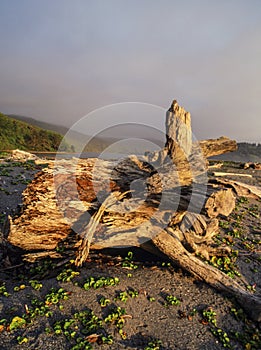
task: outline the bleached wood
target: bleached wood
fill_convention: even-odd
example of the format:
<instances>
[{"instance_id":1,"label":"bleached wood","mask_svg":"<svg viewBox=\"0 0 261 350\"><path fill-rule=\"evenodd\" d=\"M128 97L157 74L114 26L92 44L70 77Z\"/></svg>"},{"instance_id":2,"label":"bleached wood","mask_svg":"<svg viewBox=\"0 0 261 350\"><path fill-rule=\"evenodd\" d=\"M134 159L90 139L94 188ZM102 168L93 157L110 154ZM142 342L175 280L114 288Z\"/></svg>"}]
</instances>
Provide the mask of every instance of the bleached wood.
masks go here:
<instances>
[{"instance_id":1,"label":"bleached wood","mask_svg":"<svg viewBox=\"0 0 261 350\"><path fill-rule=\"evenodd\" d=\"M252 178L252 175L250 174L237 173L221 172L213 172L213 176L220 177L232 176L236 176L247 177Z\"/></svg>"},{"instance_id":2,"label":"bleached wood","mask_svg":"<svg viewBox=\"0 0 261 350\"><path fill-rule=\"evenodd\" d=\"M9 242L26 250L34 251L32 258L48 255L52 256L54 250L60 243L70 251L76 250L76 265L81 265L86 258L90 249L97 249L135 245L148 249L158 249L174 262L197 277L218 289L234 295L249 314L256 320L260 320L261 299L245 291L242 286L220 271L202 262L195 254L200 254L207 259L215 250L212 239L219 232L218 215L229 215L235 207L235 193L256 193L256 191L244 188L239 184L218 180L206 183L207 157L236 149L236 142L223 137L217 140L210 140L192 143L191 120L190 115L174 101L166 116L166 129L167 137L164 149L143 159L133 156L120 162L104 161L94 159L51 162L49 167L38 174L24 192L23 213L11 223ZM143 182L146 193L138 188L131 190L132 184ZM103 192L103 200L98 199ZM115 196L121 200L115 201Z\"/></svg>"}]
</instances>

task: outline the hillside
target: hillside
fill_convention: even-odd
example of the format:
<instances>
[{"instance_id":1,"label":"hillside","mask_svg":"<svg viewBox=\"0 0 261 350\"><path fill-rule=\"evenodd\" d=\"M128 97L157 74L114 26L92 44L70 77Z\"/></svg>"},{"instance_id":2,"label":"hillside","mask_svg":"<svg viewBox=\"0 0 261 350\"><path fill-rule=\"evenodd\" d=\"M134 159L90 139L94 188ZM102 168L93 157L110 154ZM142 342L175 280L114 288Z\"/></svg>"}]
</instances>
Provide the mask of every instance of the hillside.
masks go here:
<instances>
[{"instance_id":1,"label":"hillside","mask_svg":"<svg viewBox=\"0 0 261 350\"><path fill-rule=\"evenodd\" d=\"M21 121L25 122L31 125L47 130L56 132L62 135L66 135L65 139L67 144L73 145L70 150L77 152L92 153L100 153L106 150L110 153L118 153L122 154L131 152L143 154L144 150L148 150L153 151L153 147L148 149L148 145L145 144L135 145L132 143L127 142L119 144L120 139L125 139L125 137L120 138L110 134L110 132L106 133L102 137L96 136L90 139L90 137L84 133L77 132L71 130L67 136L68 129L67 127L55 124L45 122L29 117L13 114L8 114L8 117ZM151 142L157 144L160 142L155 139L155 135L148 135L148 139L151 139ZM132 137L134 137L135 133L136 132L132 133ZM119 128L119 134L121 134L121 130ZM122 129L125 131L126 127ZM137 134L139 130L136 130Z\"/></svg>"},{"instance_id":2,"label":"hillside","mask_svg":"<svg viewBox=\"0 0 261 350\"><path fill-rule=\"evenodd\" d=\"M142 154L144 150L153 151L153 145L143 144L138 144L135 146L127 142L124 144L117 143L122 139L126 139L126 137L117 137L113 136L108 133L99 138L97 136L90 140L86 135L75 131L71 131L69 136L66 136L66 143L74 146L70 147L65 147L65 151L88 152L100 153L109 147L109 153L128 153L129 151ZM237 151L224 154L220 156L213 157L213 159L222 160L242 162L261 162L261 144L243 142L239 142ZM58 134L64 135L69 131L67 127L55 124L45 122L29 117L14 114L10 114L7 116L15 120L29 124L37 129L45 129L47 133ZM164 142L160 139L159 135L149 134L147 136L145 129L143 136L145 140L149 140L152 144L164 146ZM140 134L140 130L136 129L138 139L142 138ZM135 129L130 136L135 137ZM2 143L0 143L0 149L2 149ZM29 149L26 145L26 148L19 148L24 149ZM82 148L81 147L86 144L83 150ZM119 130L119 136L121 133L120 128ZM56 150L57 146L53 148ZM125 131L126 127L122 130Z\"/></svg>"},{"instance_id":3,"label":"hillside","mask_svg":"<svg viewBox=\"0 0 261 350\"><path fill-rule=\"evenodd\" d=\"M70 136L66 136L66 143L74 146L67 150L71 151L75 150L76 152L80 151L87 152L97 152L97 153L101 152L110 145L118 141L117 139L106 137L105 138L95 137L88 142L85 140L89 140L89 137L86 137L86 135L75 131L71 131L69 135ZM8 118L9 117L18 121L24 122L31 125L48 131L52 131L60 134L64 136L68 131L68 128L64 126L50 123L38 120L30 117L13 114L8 114ZM83 150L82 151L82 146L87 143Z\"/></svg>"},{"instance_id":4,"label":"hillside","mask_svg":"<svg viewBox=\"0 0 261 350\"><path fill-rule=\"evenodd\" d=\"M30 117L13 114L7 114L7 116L12 118L29 124L46 130L53 131L62 135L64 135L67 133L68 129L67 127L50 123L38 120Z\"/></svg>"},{"instance_id":5,"label":"hillside","mask_svg":"<svg viewBox=\"0 0 261 350\"><path fill-rule=\"evenodd\" d=\"M39 127L29 124L25 122L14 119L1 113L0 114L0 150L8 150L17 149L35 151L56 151L58 148L62 140L62 135L56 132L52 131L45 130ZM71 149L67 143L61 148L65 151L70 151Z\"/></svg>"}]
</instances>

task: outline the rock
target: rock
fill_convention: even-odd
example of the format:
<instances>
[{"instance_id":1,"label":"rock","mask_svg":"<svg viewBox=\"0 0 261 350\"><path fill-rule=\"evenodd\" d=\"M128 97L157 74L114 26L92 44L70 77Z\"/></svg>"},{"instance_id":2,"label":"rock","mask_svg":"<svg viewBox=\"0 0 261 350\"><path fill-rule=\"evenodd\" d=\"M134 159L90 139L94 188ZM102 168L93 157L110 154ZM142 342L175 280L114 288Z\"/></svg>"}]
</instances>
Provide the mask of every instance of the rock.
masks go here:
<instances>
[{"instance_id":1,"label":"rock","mask_svg":"<svg viewBox=\"0 0 261 350\"><path fill-rule=\"evenodd\" d=\"M11 156L12 160L16 160L18 161L25 162L29 160L35 160L39 158L37 156L32 154L28 152L17 149L12 151L12 155Z\"/></svg>"}]
</instances>

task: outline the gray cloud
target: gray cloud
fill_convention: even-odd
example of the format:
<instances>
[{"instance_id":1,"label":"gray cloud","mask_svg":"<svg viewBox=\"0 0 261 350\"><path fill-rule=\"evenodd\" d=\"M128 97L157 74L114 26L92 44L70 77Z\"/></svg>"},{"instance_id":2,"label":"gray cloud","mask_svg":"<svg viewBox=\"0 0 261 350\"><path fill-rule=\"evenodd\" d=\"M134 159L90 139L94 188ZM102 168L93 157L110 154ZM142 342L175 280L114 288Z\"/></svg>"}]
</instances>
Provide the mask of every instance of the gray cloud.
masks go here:
<instances>
[{"instance_id":1,"label":"gray cloud","mask_svg":"<svg viewBox=\"0 0 261 350\"><path fill-rule=\"evenodd\" d=\"M194 130L197 138L217 137L224 134L239 140L260 141L261 118L261 76L261 29L260 25L261 9L259 1L160 1L76 1L33 1L25 0L8 2L4 0L0 5L0 44L3 52L0 68L0 111L22 114L69 126L94 109L109 104L126 101L137 101L157 104L166 108L174 97L192 113Z\"/></svg>"}]
</instances>

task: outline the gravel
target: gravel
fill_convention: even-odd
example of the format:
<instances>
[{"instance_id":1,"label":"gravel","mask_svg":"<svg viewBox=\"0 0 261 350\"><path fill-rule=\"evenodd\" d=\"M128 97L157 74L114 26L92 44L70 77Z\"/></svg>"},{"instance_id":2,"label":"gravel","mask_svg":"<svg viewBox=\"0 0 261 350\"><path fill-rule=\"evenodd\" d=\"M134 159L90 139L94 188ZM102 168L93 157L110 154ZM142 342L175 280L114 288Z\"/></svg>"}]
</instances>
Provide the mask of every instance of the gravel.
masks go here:
<instances>
[{"instance_id":1,"label":"gravel","mask_svg":"<svg viewBox=\"0 0 261 350\"><path fill-rule=\"evenodd\" d=\"M144 252L140 249L133 249L133 263L137 265L137 269L129 270L123 268L122 264L128 251L122 250L109 250L102 252L92 252L87 263L79 270L80 274L69 282L58 281L56 276L65 268L65 264L58 267L54 264L47 269L44 276L40 276L29 270L36 265L23 264L20 251L6 243L6 232L2 236L0 247L2 258L0 269L0 286L5 285L10 297L0 296L0 338L1 350L18 349L32 349L57 350L71 349L75 343L74 339L69 341L64 335L57 335L52 331L55 321L73 317L72 315L82 310L91 309L100 318L104 320L113 305L125 308L128 316L123 329L126 333L126 339L122 339L116 327L104 323L104 329L113 336L114 341L112 345L104 345L92 344L94 349L145 349L149 342L159 339L163 342L160 349L167 350L219 350L224 349L222 343L211 331L212 326L203 318L203 311L209 308L216 312L217 327L228 333L234 349L246 349L244 342L240 342L233 339L232 332L240 332L246 335L246 326L250 327L257 337L261 337L258 329L259 325L247 319L238 319L232 315L231 308L239 308L235 300L229 298L184 272L175 266L169 266L168 261L156 257ZM25 168L22 164L1 162L0 167L0 212L1 218L0 229L5 232L4 223L6 215L17 215L21 207L23 189L27 186L26 182L33 177L36 172L41 170L41 166ZM26 327L12 331L8 331L7 327L1 328L1 320L6 319L8 325L15 316L22 316L26 310L26 304L30 309L33 297L43 300L52 287L56 289L62 288L69 292L69 298L49 307L54 312L51 317L37 316ZM244 276L250 283L255 284L258 292L261 286L260 262L255 254L249 254L250 262L246 262L246 256L239 257L239 267ZM85 280L90 277L109 276L118 277L120 281L118 285L96 289L91 289L87 291L82 288ZM260 218L251 217L245 219L246 233L260 240L261 234ZM140 294L135 298L128 298L126 303L115 298L120 291L126 291L131 288ZM180 304L166 306L166 295L174 295L180 300ZM34 290L29 283L30 277L39 280L43 286L40 290ZM110 299L110 305L102 309L98 301L102 296ZM260 172L256 171L250 182L260 186ZM231 164L221 170L237 172L240 166ZM27 343L18 344L17 336L26 337ZM25 288L14 293L14 287L25 283ZM51 329L51 333L44 332L47 327ZM14 264L22 265L13 269ZM252 345L251 349L259 349ZM255 202L260 208L261 203Z\"/></svg>"}]
</instances>

